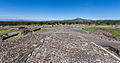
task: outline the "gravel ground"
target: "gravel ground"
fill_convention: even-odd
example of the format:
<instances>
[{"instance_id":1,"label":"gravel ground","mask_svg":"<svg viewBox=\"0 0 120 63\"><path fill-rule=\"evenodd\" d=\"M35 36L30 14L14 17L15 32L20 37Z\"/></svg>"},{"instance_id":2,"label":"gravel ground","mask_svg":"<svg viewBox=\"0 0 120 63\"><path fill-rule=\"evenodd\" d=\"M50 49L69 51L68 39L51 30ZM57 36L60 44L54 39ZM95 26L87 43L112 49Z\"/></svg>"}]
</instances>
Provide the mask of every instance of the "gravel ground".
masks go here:
<instances>
[{"instance_id":1,"label":"gravel ground","mask_svg":"<svg viewBox=\"0 0 120 63\"><path fill-rule=\"evenodd\" d=\"M61 30L58 31L58 30L45 40L43 45L41 46L43 47L38 47L33 51L31 56L29 56L31 57L27 59L26 63L120 63L118 60L119 59L117 59L101 48L96 46L92 43L86 40L86 39L74 32L71 32L65 31L61 29Z\"/></svg>"}]
</instances>

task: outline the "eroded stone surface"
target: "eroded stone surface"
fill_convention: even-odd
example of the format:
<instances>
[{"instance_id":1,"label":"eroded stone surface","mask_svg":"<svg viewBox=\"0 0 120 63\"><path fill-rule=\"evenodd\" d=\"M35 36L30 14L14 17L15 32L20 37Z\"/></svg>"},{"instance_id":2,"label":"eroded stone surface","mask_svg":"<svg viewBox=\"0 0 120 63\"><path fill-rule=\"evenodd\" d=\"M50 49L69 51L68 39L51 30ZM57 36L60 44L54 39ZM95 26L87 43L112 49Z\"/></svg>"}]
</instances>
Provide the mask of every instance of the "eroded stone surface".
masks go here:
<instances>
[{"instance_id":1,"label":"eroded stone surface","mask_svg":"<svg viewBox=\"0 0 120 63\"><path fill-rule=\"evenodd\" d=\"M46 40L42 47L39 47L34 50L31 57L28 59L26 63L120 63L119 61L112 56L102 49L98 47L97 47L93 44L82 37L81 36L77 36L75 33L71 33L67 32L63 33L62 31L57 31L57 33L53 33L51 37L49 37L48 41L46 38Z\"/></svg>"}]
</instances>

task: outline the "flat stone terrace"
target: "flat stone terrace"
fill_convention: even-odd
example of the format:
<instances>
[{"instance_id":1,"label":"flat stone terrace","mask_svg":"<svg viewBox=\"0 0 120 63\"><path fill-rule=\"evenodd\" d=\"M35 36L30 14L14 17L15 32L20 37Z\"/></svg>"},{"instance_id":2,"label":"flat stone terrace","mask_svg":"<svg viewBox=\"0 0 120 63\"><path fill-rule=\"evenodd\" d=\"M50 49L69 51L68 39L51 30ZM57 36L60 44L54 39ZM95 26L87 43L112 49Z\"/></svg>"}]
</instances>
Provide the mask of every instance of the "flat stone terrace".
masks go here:
<instances>
[{"instance_id":1,"label":"flat stone terrace","mask_svg":"<svg viewBox=\"0 0 120 63\"><path fill-rule=\"evenodd\" d=\"M29 54L29 58L28 58L25 63L120 63L119 60L120 59L116 57L107 51L103 48L93 43L88 41L84 38L81 36L80 36L76 33L74 33L66 31L59 31L52 33L51 36L46 38L46 40L45 40L43 45L36 48L31 54L31 57Z\"/></svg>"}]
</instances>

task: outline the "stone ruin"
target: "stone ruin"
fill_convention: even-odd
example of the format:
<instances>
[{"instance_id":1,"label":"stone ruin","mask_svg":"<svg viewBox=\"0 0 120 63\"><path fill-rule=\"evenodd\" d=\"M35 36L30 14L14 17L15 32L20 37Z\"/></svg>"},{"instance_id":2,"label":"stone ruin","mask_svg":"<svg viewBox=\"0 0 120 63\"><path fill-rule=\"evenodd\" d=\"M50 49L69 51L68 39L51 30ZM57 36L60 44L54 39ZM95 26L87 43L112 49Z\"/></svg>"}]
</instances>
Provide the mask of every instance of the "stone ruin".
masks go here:
<instances>
[{"instance_id":1,"label":"stone ruin","mask_svg":"<svg viewBox=\"0 0 120 63\"><path fill-rule=\"evenodd\" d=\"M2 42L3 41L1 36L0 38L0 42Z\"/></svg>"},{"instance_id":2,"label":"stone ruin","mask_svg":"<svg viewBox=\"0 0 120 63\"><path fill-rule=\"evenodd\" d=\"M7 33L9 34L2 35L1 37L3 41L11 37L17 36L19 33L11 33L13 34Z\"/></svg>"},{"instance_id":3,"label":"stone ruin","mask_svg":"<svg viewBox=\"0 0 120 63\"><path fill-rule=\"evenodd\" d=\"M20 35L25 35L29 33L31 33L31 32L28 28L24 27L19 27L18 31Z\"/></svg>"},{"instance_id":4,"label":"stone ruin","mask_svg":"<svg viewBox=\"0 0 120 63\"><path fill-rule=\"evenodd\" d=\"M33 30L34 32L42 29L40 28Z\"/></svg>"},{"instance_id":5,"label":"stone ruin","mask_svg":"<svg viewBox=\"0 0 120 63\"><path fill-rule=\"evenodd\" d=\"M2 34L0 38L0 42L1 42L11 37L13 37L19 35L26 35L33 32L40 30L42 28L38 28L32 31L32 32L26 27L15 27L15 30L17 30L3 35Z\"/></svg>"}]
</instances>

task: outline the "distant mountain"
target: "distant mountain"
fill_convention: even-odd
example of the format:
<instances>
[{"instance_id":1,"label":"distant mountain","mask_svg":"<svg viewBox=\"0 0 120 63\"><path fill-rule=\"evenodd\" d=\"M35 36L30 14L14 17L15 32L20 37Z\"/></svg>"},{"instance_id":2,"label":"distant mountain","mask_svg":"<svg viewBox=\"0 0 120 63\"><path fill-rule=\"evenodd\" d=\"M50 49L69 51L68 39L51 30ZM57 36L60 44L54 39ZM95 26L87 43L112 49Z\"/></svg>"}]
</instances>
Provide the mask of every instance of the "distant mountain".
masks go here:
<instances>
[{"instance_id":1,"label":"distant mountain","mask_svg":"<svg viewBox=\"0 0 120 63\"><path fill-rule=\"evenodd\" d=\"M95 21L120 21L120 20L92 20L88 19L76 18L77 19L73 19L72 21L83 22L88 21L86 22Z\"/></svg>"},{"instance_id":2,"label":"distant mountain","mask_svg":"<svg viewBox=\"0 0 120 63\"><path fill-rule=\"evenodd\" d=\"M74 22L86 22L87 21L88 22L93 20L84 19L80 18L75 18L77 19L65 20L60 20L62 21ZM59 20L55 20L58 21L59 21Z\"/></svg>"},{"instance_id":3,"label":"distant mountain","mask_svg":"<svg viewBox=\"0 0 120 63\"><path fill-rule=\"evenodd\" d=\"M90 20L79 18L77 18L72 20L82 22L86 21L90 21Z\"/></svg>"}]
</instances>

